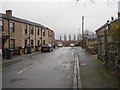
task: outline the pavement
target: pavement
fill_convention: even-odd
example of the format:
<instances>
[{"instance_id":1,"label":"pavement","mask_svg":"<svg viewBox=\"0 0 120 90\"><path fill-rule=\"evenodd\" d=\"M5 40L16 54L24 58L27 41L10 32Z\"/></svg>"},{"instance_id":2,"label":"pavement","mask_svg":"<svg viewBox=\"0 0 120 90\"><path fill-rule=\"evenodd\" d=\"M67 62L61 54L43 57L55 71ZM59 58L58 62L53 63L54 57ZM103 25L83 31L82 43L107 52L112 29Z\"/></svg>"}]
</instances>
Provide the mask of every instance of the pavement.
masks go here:
<instances>
[{"instance_id":1,"label":"pavement","mask_svg":"<svg viewBox=\"0 0 120 90\"><path fill-rule=\"evenodd\" d=\"M16 62L21 61L21 60L33 55L38 54L36 53L41 53L39 52L33 52L35 53L27 54L17 55L12 57L11 59L6 59L2 60L2 65L3 65Z\"/></svg>"},{"instance_id":2,"label":"pavement","mask_svg":"<svg viewBox=\"0 0 120 90\"><path fill-rule=\"evenodd\" d=\"M35 55L39 53L41 53L41 51L37 51L39 52L34 52L30 54L26 54L18 55L13 56L11 59L6 59L2 60L2 56L0 61L3 62L1 64L3 65L16 62L18 61L22 61L21 60L29 57L30 56ZM55 47L54 49L56 49Z\"/></svg>"},{"instance_id":3,"label":"pavement","mask_svg":"<svg viewBox=\"0 0 120 90\"><path fill-rule=\"evenodd\" d=\"M87 53L84 49L79 48L78 50L79 54L79 60L80 72L79 70L82 84L82 88L118 88L118 81L116 77L111 73L111 70L110 72L101 61L96 59L96 55L91 55Z\"/></svg>"}]
</instances>

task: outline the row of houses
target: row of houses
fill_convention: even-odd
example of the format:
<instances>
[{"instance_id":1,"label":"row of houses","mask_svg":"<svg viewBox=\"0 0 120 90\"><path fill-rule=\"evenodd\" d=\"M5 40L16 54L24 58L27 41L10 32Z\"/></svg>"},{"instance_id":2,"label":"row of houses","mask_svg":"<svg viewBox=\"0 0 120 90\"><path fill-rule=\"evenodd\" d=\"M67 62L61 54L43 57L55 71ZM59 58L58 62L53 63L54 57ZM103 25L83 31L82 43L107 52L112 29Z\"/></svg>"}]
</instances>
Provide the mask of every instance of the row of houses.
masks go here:
<instances>
[{"instance_id":1,"label":"row of houses","mask_svg":"<svg viewBox=\"0 0 120 90\"><path fill-rule=\"evenodd\" d=\"M24 54L28 52L28 47L30 47L31 52L35 52L40 50L41 45L45 44L49 44L54 45L55 40L54 38L55 34L54 36L54 31L49 28L37 23L33 22L32 22L28 20L23 19L12 16L12 10L6 10L6 14L0 13L0 39L1 37L2 44L0 48L2 48L4 52L7 49L13 49L13 53L14 55L19 54Z\"/></svg>"},{"instance_id":2,"label":"row of houses","mask_svg":"<svg viewBox=\"0 0 120 90\"><path fill-rule=\"evenodd\" d=\"M114 72L118 73L118 69L120 74L120 13L118 13L118 18L114 19L112 16L111 21L107 21L107 23L106 23L96 30L97 40L97 58L102 61Z\"/></svg>"}]
</instances>

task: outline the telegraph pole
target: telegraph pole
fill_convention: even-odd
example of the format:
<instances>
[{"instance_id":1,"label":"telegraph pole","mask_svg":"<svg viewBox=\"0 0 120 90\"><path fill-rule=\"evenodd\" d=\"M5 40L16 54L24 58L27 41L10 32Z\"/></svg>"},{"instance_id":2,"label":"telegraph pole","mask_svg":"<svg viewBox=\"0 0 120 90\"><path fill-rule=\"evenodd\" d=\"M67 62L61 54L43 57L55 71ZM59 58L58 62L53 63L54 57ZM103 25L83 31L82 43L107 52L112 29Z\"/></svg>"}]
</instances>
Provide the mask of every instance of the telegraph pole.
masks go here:
<instances>
[{"instance_id":1,"label":"telegraph pole","mask_svg":"<svg viewBox=\"0 0 120 90\"><path fill-rule=\"evenodd\" d=\"M84 16L82 16L82 49L84 49L84 44L85 46L84 42L85 44L84 37Z\"/></svg>"}]
</instances>

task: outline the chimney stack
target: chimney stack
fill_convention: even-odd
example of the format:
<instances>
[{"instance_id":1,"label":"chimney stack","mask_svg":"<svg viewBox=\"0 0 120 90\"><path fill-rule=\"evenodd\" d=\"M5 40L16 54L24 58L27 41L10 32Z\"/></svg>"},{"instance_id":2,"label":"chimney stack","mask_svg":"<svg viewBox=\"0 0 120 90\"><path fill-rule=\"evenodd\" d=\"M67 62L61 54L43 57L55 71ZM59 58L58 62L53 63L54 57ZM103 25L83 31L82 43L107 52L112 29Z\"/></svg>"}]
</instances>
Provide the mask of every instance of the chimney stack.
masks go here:
<instances>
[{"instance_id":1,"label":"chimney stack","mask_svg":"<svg viewBox=\"0 0 120 90\"><path fill-rule=\"evenodd\" d=\"M112 22L114 19L114 17L111 17Z\"/></svg>"},{"instance_id":2,"label":"chimney stack","mask_svg":"<svg viewBox=\"0 0 120 90\"><path fill-rule=\"evenodd\" d=\"M120 12L118 12L118 18L120 18Z\"/></svg>"},{"instance_id":3,"label":"chimney stack","mask_svg":"<svg viewBox=\"0 0 120 90\"><path fill-rule=\"evenodd\" d=\"M12 10L6 10L6 15L11 16L12 16Z\"/></svg>"},{"instance_id":4,"label":"chimney stack","mask_svg":"<svg viewBox=\"0 0 120 90\"><path fill-rule=\"evenodd\" d=\"M120 0L118 3L118 19L120 16Z\"/></svg>"},{"instance_id":5,"label":"chimney stack","mask_svg":"<svg viewBox=\"0 0 120 90\"><path fill-rule=\"evenodd\" d=\"M109 23L109 20L107 20L107 23Z\"/></svg>"}]
</instances>

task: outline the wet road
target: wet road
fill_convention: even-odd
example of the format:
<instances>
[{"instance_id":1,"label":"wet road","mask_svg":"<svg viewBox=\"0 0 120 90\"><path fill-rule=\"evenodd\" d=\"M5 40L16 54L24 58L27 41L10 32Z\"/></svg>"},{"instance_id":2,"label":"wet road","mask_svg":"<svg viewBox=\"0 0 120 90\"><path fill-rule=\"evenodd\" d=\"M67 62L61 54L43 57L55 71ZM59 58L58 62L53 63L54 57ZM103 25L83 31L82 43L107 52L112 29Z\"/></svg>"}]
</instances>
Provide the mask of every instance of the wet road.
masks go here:
<instances>
[{"instance_id":1,"label":"wet road","mask_svg":"<svg viewBox=\"0 0 120 90\"><path fill-rule=\"evenodd\" d=\"M46 53L39 53L35 55L27 57L23 59L22 59L18 62L11 65L7 66L3 68L3 79L2 84L3 82L3 88L72 88L73 77L73 73L74 57L74 49L69 47L61 47L63 48L58 48L53 51L54 52Z\"/></svg>"},{"instance_id":2,"label":"wet road","mask_svg":"<svg viewBox=\"0 0 120 90\"><path fill-rule=\"evenodd\" d=\"M61 47L63 48L58 48L53 51L54 52L46 53L38 53L34 55L31 55L27 57L23 58L17 62L16 63L12 63L12 65L4 66L2 76L3 74L2 80L3 78L2 85L3 83L3 88L71 88L73 87L74 77L75 76L74 71L74 64L76 59L78 58L80 67L80 71L79 69L81 79L80 81L83 88L117 88L118 86L118 80L112 75L108 69L106 69L105 65L98 60L93 56L92 56L89 54L84 50L78 47Z\"/></svg>"}]
</instances>

